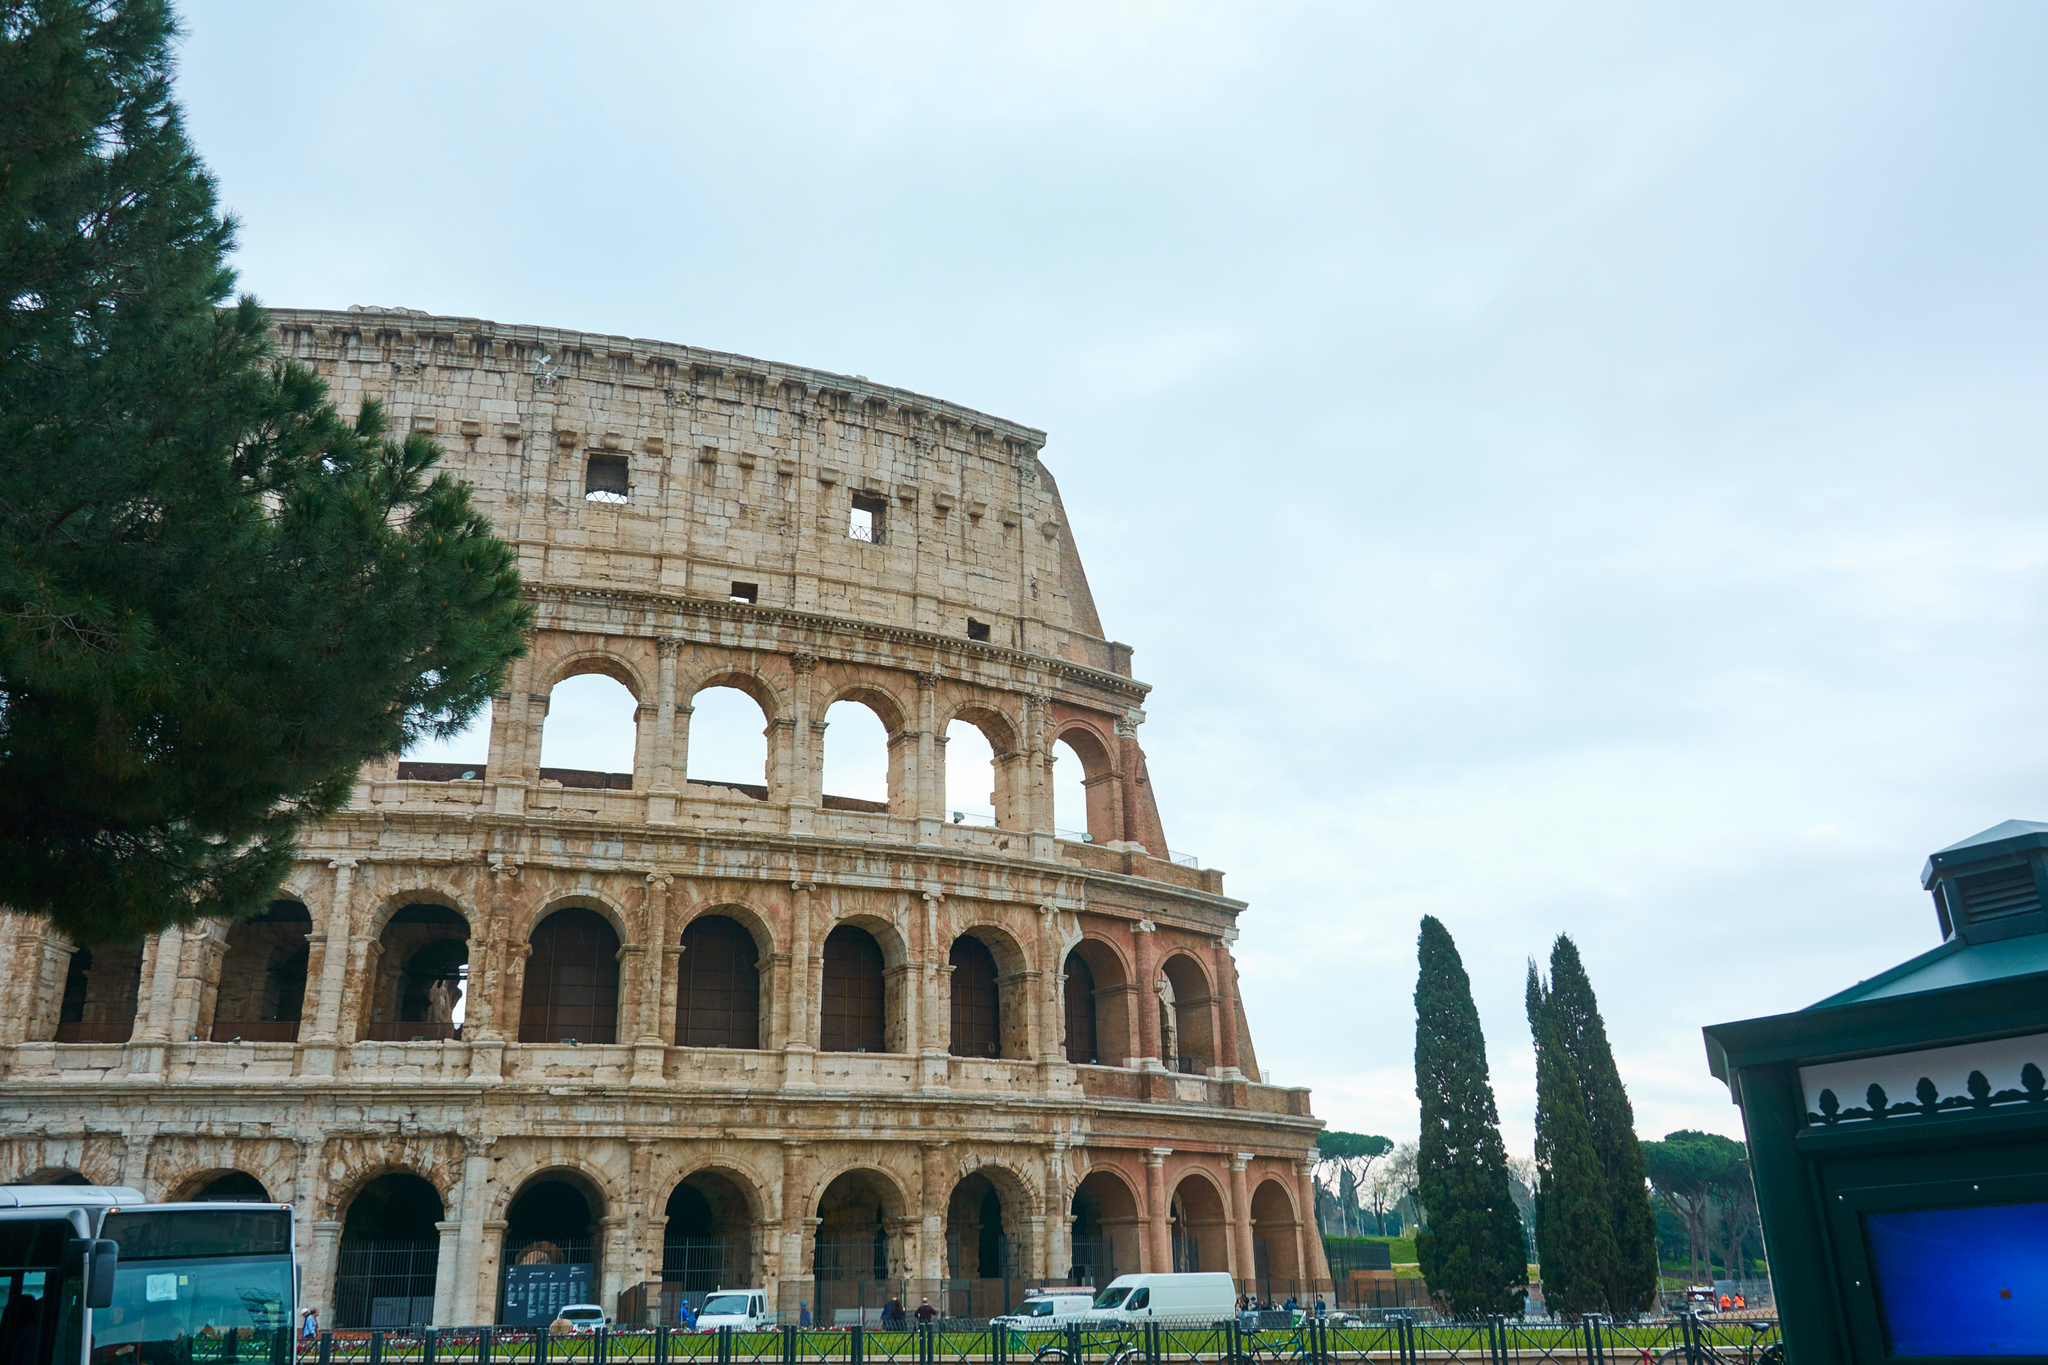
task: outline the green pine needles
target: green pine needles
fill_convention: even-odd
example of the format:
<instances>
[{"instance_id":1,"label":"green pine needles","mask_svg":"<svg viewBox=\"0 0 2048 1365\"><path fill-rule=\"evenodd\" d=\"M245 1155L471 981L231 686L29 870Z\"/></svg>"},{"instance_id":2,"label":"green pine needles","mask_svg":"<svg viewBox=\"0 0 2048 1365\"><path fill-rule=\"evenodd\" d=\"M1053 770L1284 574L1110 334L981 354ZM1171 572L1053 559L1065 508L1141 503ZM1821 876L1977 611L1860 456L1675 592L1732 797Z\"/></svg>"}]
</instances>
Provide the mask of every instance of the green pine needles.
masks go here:
<instances>
[{"instance_id":1,"label":"green pine needles","mask_svg":"<svg viewBox=\"0 0 2048 1365\"><path fill-rule=\"evenodd\" d=\"M1561 934L1552 948L1550 982L1544 983L1532 959L1527 974L1527 1006L1537 1061L1536 1161L1540 1180L1536 1196L1536 1233L1546 1306L1567 1318L1598 1311L1630 1316L1655 1304L1658 1272L1654 1219L1631 1107L1614 1062L1592 988L1573 941Z\"/></svg>"},{"instance_id":2,"label":"green pine needles","mask_svg":"<svg viewBox=\"0 0 2048 1365\"><path fill-rule=\"evenodd\" d=\"M0 904L48 916L81 944L128 938L172 924L260 910L289 866L298 829L344 805L359 766L421 736L459 731L501 685L530 623L512 553L449 477L432 473L439 451L426 439L387 440L381 410L367 402L354 423L337 415L317 377L272 355L255 302L228 305L235 278L224 262L234 235L170 98L172 17L164 0L10 0L0 12Z\"/></svg>"},{"instance_id":3,"label":"green pine needles","mask_svg":"<svg viewBox=\"0 0 2048 1365\"><path fill-rule=\"evenodd\" d=\"M1435 1296L1453 1313L1518 1313L1527 1269L1521 1220L1514 1204L1481 1027L1467 975L1453 939L1440 920L1423 917L1418 944L1416 1079L1420 1111L1417 1197L1426 1229L1415 1237L1420 1269Z\"/></svg>"}]
</instances>

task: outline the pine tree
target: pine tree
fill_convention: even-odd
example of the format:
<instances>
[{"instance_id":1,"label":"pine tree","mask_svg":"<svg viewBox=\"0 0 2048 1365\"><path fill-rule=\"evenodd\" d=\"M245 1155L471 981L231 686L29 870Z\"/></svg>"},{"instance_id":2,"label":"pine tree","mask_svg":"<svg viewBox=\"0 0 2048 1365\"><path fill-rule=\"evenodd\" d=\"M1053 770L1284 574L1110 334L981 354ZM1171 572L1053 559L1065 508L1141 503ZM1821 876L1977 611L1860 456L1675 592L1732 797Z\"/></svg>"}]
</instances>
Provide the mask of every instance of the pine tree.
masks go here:
<instances>
[{"instance_id":1,"label":"pine tree","mask_svg":"<svg viewBox=\"0 0 2048 1365\"><path fill-rule=\"evenodd\" d=\"M1535 1155L1539 1181L1536 1196L1536 1237L1545 1306L1552 1312L1569 1319L1608 1308L1606 1286L1615 1278L1617 1258L1602 1169L1594 1149L1586 1101L1569 1054L1560 1037L1555 1012L1532 959L1529 965L1526 991L1528 1016L1535 1045L1537 1080Z\"/></svg>"},{"instance_id":2,"label":"pine tree","mask_svg":"<svg viewBox=\"0 0 2048 1365\"><path fill-rule=\"evenodd\" d=\"M1630 1314L1651 1308L1657 1301L1658 1264L1655 1223L1640 1144L1633 1127L1633 1110L1616 1067L1591 984L1573 941L1560 934L1551 951L1548 1002L1560 1045L1569 1057L1586 1103L1592 1145L1602 1172L1616 1257L1605 1288L1608 1312Z\"/></svg>"},{"instance_id":3,"label":"pine tree","mask_svg":"<svg viewBox=\"0 0 2048 1365\"><path fill-rule=\"evenodd\" d=\"M1527 1270L1522 1226L1513 1201L1480 1023L1467 975L1450 933L1436 918L1422 918L1418 946L1416 1073L1421 1125L1416 1198L1425 1213L1426 1229L1415 1237L1420 1269L1434 1294L1454 1313L1518 1312Z\"/></svg>"},{"instance_id":4,"label":"pine tree","mask_svg":"<svg viewBox=\"0 0 2048 1365\"><path fill-rule=\"evenodd\" d=\"M422 437L388 441L374 404L351 423L337 416L316 376L270 352L263 312L248 298L227 307L235 279L224 261L234 235L170 99L172 18L164 0L13 0L0 20L0 903L49 917L81 943L126 938L171 924L259 910L289 867L296 831L344 804L359 766L418 736L458 731L500 685L529 624L512 555L451 479L431 475L439 451Z\"/></svg>"}]
</instances>

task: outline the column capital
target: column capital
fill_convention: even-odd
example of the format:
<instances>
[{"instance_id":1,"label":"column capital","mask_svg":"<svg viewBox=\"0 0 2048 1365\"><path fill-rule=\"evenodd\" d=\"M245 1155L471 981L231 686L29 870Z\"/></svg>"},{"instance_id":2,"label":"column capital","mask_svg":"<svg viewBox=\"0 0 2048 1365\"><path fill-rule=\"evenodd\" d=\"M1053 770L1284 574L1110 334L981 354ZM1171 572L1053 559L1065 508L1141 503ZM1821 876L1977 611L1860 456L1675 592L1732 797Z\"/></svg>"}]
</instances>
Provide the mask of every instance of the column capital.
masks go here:
<instances>
[{"instance_id":1,"label":"column capital","mask_svg":"<svg viewBox=\"0 0 2048 1365\"><path fill-rule=\"evenodd\" d=\"M1241 1152L1230 1155L1230 1169L1235 1172L1244 1172L1254 1157L1254 1153Z\"/></svg>"},{"instance_id":2,"label":"column capital","mask_svg":"<svg viewBox=\"0 0 2048 1365\"><path fill-rule=\"evenodd\" d=\"M819 657L813 653L806 651L799 651L791 655L790 663L793 671L800 675L807 675L814 671L819 662Z\"/></svg>"},{"instance_id":3,"label":"column capital","mask_svg":"<svg viewBox=\"0 0 2048 1365\"><path fill-rule=\"evenodd\" d=\"M1170 1147L1154 1147L1147 1150L1144 1156L1144 1164L1149 1167L1157 1168L1163 1165L1164 1159L1172 1154L1174 1149Z\"/></svg>"},{"instance_id":4,"label":"column capital","mask_svg":"<svg viewBox=\"0 0 2048 1365\"><path fill-rule=\"evenodd\" d=\"M333 870L351 869L358 865L357 859L344 857L333 859L328 862L328 867Z\"/></svg>"}]
</instances>

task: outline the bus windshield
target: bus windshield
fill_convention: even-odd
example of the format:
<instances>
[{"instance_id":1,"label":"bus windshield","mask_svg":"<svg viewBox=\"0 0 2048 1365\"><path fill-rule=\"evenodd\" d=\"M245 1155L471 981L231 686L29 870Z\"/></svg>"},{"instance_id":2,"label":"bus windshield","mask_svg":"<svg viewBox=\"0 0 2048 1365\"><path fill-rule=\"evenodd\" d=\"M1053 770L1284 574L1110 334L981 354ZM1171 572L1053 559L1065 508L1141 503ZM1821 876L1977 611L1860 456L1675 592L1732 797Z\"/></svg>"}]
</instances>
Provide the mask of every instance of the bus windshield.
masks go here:
<instances>
[{"instance_id":1,"label":"bus windshield","mask_svg":"<svg viewBox=\"0 0 2048 1365\"><path fill-rule=\"evenodd\" d=\"M121 1244L112 1305L92 1312L91 1365L183 1365L202 1356L217 1361L289 1362L293 1297L289 1211L251 1207L246 1210L167 1210L109 1214L102 1233Z\"/></svg>"}]
</instances>

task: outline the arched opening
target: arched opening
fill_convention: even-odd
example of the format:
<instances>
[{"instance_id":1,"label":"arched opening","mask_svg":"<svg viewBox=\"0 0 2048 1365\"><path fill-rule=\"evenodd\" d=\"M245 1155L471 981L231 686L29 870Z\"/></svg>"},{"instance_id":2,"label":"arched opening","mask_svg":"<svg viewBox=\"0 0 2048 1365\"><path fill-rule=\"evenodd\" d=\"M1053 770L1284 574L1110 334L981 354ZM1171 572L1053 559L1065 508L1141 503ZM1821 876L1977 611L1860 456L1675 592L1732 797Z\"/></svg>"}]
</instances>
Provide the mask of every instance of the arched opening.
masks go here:
<instances>
[{"instance_id":1,"label":"arched opening","mask_svg":"<svg viewBox=\"0 0 2048 1365\"><path fill-rule=\"evenodd\" d=\"M551 1171L529 1180L509 1206L503 1240L500 1323L513 1326L546 1326L563 1305L596 1302L601 1253L596 1233L604 1206L600 1192L582 1176L566 1171Z\"/></svg>"},{"instance_id":2,"label":"arched opening","mask_svg":"<svg viewBox=\"0 0 2048 1365\"><path fill-rule=\"evenodd\" d=\"M543 784L554 782L566 787L631 790L635 763L638 703L631 690L614 678L598 673L585 673L561 680L551 689L542 735L539 777Z\"/></svg>"},{"instance_id":3,"label":"arched opening","mask_svg":"<svg viewBox=\"0 0 2048 1365\"><path fill-rule=\"evenodd\" d=\"M1162 1059L1168 1069L1192 1075L1204 1075L1215 1063L1212 1023L1212 1005L1207 978L1198 964L1185 954L1174 954L1163 964L1157 985L1161 1016Z\"/></svg>"},{"instance_id":4,"label":"arched opening","mask_svg":"<svg viewBox=\"0 0 2048 1365\"><path fill-rule=\"evenodd\" d=\"M817 1213L819 1220L813 1243L814 1322L830 1326L840 1311L883 1304L890 1295L890 1282L902 1277L903 1201L892 1183L875 1171L852 1171L834 1178L820 1197Z\"/></svg>"},{"instance_id":5,"label":"arched opening","mask_svg":"<svg viewBox=\"0 0 2048 1365\"><path fill-rule=\"evenodd\" d=\"M54 1041L61 1043L121 1043L131 1038L137 1007L144 944L140 939L129 943L92 945L75 950L69 964Z\"/></svg>"},{"instance_id":6,"label":"arched opening","mask_svg":"<svg viewBox=\"0 0 2048 1365\"><path fill-rule=\"evenodd\" d=\"M439 904L419 903L402 906L387 921L382 932L370 1014L364 1037L373 1041L441 1041L459 1037L466 991L468 923L464 915Z\"/></svg>"},{"instance_id":7,"label":"arched opening","mask_svg":"<svg viewBox=\"0 0 2048 1365\"><path fill-rule=\"evenodd\" d=\"M968 720L954 719L945 728L944 799L945 816L951 823L992 827L1000 824L998 793L1002 776L996 765L994 746L983 730Z\"/></svg>"},{"instance_id":8,"label":"arched opening","mask_svg":"<svg viewBox=\"0 0 2048 1365\"><path fill-rule=\"evenodd\" d=\"M407 746L402 753L396 774L400 780L446 781L457 780L481 780L486 779L494 710L492 702L488 701L461 731L446 737L423 736Z\"/></svg>"},{"instance_id":9,"label":"arched opening","mask_svg":"<svg viewBox=\"0 0 2048 1365\"><path fill-rule=\"evenodd\" d=\"M820 1050L827 1052L881 1052L885 1050L887 990L883 952L871 933L854 925L841 925L832 930L824 942L820 999Z\"/></svg>"},{"instance_id":10,"label":"arched opening","mask_svg":"<svg viewBox=\"0 0 2048 1365\"><path fill-rule=\"evenodd\" d=\"M1064 998L1064 1043L1066 1059L1073 1064L1102 1064L1097 1018L1095 974L1079 951L1070 951L1066 960L1063 986Z\"/></svg>"},{"instance_id":11,"label":"arched opening","mask_svg":"<svg viewBox=\"0 0 2048 1365\"><path fill-rule=\"evenodd\" d=\"M895 756L886 724L873 708L857 700L840 700L827 708L821 758L821 795L824 808L880 813L889 810Z\"/></svg>"},{"instance_id":12,"label":"arched opening","mask_svg":"<svg viewBox=\"0 0 2048 1365\"><path fill-rule=\"evenodd\" d=\"M737 1183L723 1174L704 1170L686 1178L674 1188L667 1202L662 1265L663 1321L675 1321L673 1299L684 1294L695 1296L721 1288L748 1285L752 1261L751 1229L752 1213L745 1193Z\"/></svg>"},{"instance_id":13,"label":"arched opening","mask_svg":"<svg viewBox=\"0 0 2048 1365\"><path fill-rule=\"evenodd\" d=\"M389 1172L370 1181L353 1197L345 1214L337 1255L333 1326L354 1329L403 1327L431 1322L440 1242L436 1225L445 1215L440 1192L427 1180L410 1172Z\"/></svg>"},{"instance_id":14,"label":"arched opening","mask_svg":"<svg viewBox=\"0 0 2048 1365\"><path fill-rule=\"evenodd\" d=\"M767 777L768 756L766 712L756 699L740 689L722 685L701 689L692 699L689 713L686 777L690 784L713 787L764 801L768 798Z\"/></svg>"},{"instance_id":15,"label":"arched opening","mask_svg":"<svg viewBox=\"0 0 2048 1365\"><path fill-rule=\"evenodd\" d=\"M519 1042L528 1043L610 1044L616 1042L620 942L610 923L601 914L584 907L567 907L548 915L534 930L523 982Z\"/></svg>"},{"instance_id":16,"label":"arched opening","mask_svg":"<svg viewBox=\"0 0 2048 1365\"><path fill-rule=\"evenodd\" d=\"M1092 732L1084 728L1068 728L1053 745L1054 764L1052 777L1055 831L1058 837L1076 841L1106 843L1122 837L1117 827L1113 770L1108 750Z\"/></svg>"},{"instance_id":17,"label":"arched opening","mask_svg":"<svg viewBox=\"0 0 2048 1365\"><path fill-rule=\"evenodd\" d=\"M740 923L723 915L703 915L691 921L681 936L682 951L679 960L675 1043L682 1046L744 1048L759 1048L761 1003L757 946L751 934Z\"/></svg>"},{"instance_id":18,"label":"arched opening","mask_svg":"<svg viewBox=\"0 0 2048 1365\"><path fill-rule=\"evenodd\" d=\"M231 924L226 936L227 950L222 961L211 1036L213 1041L296 1041L307 981L311 918L305 906L294 900L275 900L259 915Z\"/></svg>"},{"instance_id":19,"label":"arched opening","mask_svg":"<svg viewBox=\"0 0 2048 1365\"><path fill-rule=\"evenodd\" d=\"M1141 1265L1142 1224L1132 1189L1112 1172L1094 1171L1082 1180L1071 1203L1073 1247L1071 1283L1101 1288L1120 1274L1136 1271Z\"/></svg>"},{"instance_id":20,"label":"arched opening","mask_svg":"<svg viewBox=\"0 0 2048 1365\"><path fill-rule=\"evenodd\" d=\"M1228 1225L1220 1193L1215 1185L1203 1175L1189 1174L1178 1183L1171 1198L1169 1216L1173 1271L1179 1273L1227 1271L1231 1269L1228 1245Z\"/></svg>"},{"instance_id":21,"label":"arched opening","mask_svg":"<svg viewBox=\"0 0 2048 1365\"><path fill-rule=\"evenodd\" d=\"M995 1057L1001 1055L1002 1017L995 958L985 943L969 933L956 937L949 952L951 1003L950 1052L963 1057Z\"/></svg>"},{"instance_id":22,"label":"arched opening","mask_svg":"<svg viewBox=\"0 0 2048 1365\"><path fill-rule=\"evenodd\" d=\"M182 1198L198 1202L245 1202L274 1203L265 1187L256 1177L241 1171L229 1171L212 1176Z\"/></svg>"},{"instance_id":23,"label":"arched opening","mask_svg":"<svg viewBox=\"0 0 2048 1365\"><path fill-rule=\"evenodd\" d=\"M1011 1282L1016 1276L1022 1246L1013 1247L1001 1193L988 1175L977 1171L965 1176L955 1187L947 1205L945 1250L949 1292L941 1311L950 1317L984 1318L1005 1312L1012 1306Z\"/></svg>"},{"instance_id":24,"label":"arched opening","mask_svg":"<svg viewBox=\"0 0 2048 1365\"><path fill-rule=\"evenodd\" d=\"M1290 1293L1301 1293L1304 1288L1299 1259L1299 1229L1293 1203L1283 1185L1269 1179L1260 1183L1251 1198L1251 1212L1254 1265L1253 1273L1259 1283L1261 1296L1278 1301Z\"/></svg>"},{"instance_id":25,"label":"arched opening","mask_svg":"<svg viewBox=\"0 0 2048 1365\"><path fill-rule=\"evenodd\" d=\"M5 1182L9 1186L88 1186L93 1183L88 1177L74 1169L60 1167L42 1169L20 1180Z\"/></svg>"}]
</instances>

